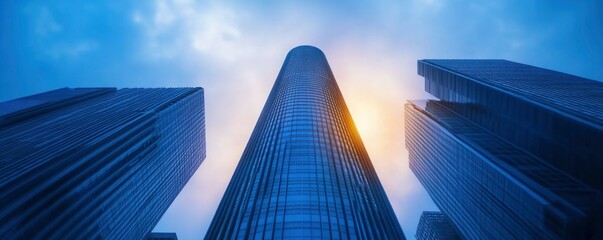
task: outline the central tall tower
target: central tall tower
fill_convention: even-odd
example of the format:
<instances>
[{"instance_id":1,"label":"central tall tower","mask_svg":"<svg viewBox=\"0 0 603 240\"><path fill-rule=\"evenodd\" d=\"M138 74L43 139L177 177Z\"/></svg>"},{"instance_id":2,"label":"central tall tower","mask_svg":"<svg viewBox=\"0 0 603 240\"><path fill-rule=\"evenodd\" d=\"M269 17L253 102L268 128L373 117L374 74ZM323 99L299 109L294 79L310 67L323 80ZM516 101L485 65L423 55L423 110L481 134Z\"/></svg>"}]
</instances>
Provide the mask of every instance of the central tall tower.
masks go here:
<instances>
[{"instance_id":1,"label":"central tall tower","mask_svg":"<svg viewBox=\"0 0 603 240\"><path fill-rule=\"evenodd\" d=\"M373 167L325 57L319 49L309 46L299 46L290 51L286 58L254 130L206 235L206 239L257 238L265 239L298 238L311 239L404 239L404 235Z\"/></svg>"}]
</instances>

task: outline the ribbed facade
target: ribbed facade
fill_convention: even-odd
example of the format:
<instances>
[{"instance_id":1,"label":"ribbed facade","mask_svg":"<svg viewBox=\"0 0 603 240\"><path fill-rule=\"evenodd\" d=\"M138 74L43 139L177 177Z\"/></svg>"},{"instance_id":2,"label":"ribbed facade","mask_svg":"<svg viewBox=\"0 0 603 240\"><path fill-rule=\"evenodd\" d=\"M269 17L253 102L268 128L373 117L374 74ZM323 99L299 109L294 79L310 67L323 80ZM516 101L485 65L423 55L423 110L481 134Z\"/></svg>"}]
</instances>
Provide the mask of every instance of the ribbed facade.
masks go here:
<instances>
[{"instance_id":1,"label":"ribbed facade","mask_svg":"<svg viewBox=\"0 0 603 240\"><path fill-rule=\"evenodd\" d=\"M480 107L481 111L461 109L457 111L465 117L485 128L502 138L552 164L558 168L594 187L603 190L603 111L603 82L596 81L558 72L504 60L422 60L418 62L418 74L425 77L425 87L427 92L444 101L459 103L470 103Z\"/></svg>"},{"instance_id":2,"label":"ribbed facade","mask_svg":"<svg viewBox=\"0 0 603 240\"><path fill-rule=\"evenodd\" d=\"M404 239L404 235L369 158L324 55L319 49L307 45L292 49L287 56L249 141L206 235L207 239Z\"/></svg>"},{"instance_id":3,"label":"ribbed facade","mask_svg":"<svg viewBox=\"0 0 603 240\"><path fill-rule=\"evenodd\" d=\"M406 105L406 142L410 155L410 167L440 209L447 214L456 225L463 236L469 239L545 239L574 238L581 239L593 233L596 225L593 218L600 212L602 205L600 193L542 161L489 133L450 110L445 103L433 101L426 102L413 102Z\"/></svg>"},{"instance_id":4,"label":"ribbed facade","mask_svg":"<svg viewBox=\"0 0 603 240\"><path fill-rule=\"evenodd\" d=\"M586 110L596 111L603 102L593 103L592 99L599 99L603 84L574 76L502 60L421 60L419 64L419 74L425 77L427 91L442 100L410 101L405 107L406 146L409 151L410 167L440 209L449 217L464 239L594 239L601 238L603 201L602 194L589 166L595 169L600 165L599 149L590 137L598 138L596 116L588 114ZM592 89L585 92L586 98L576 93L583 90L588 84ZM575 143L566 143L567 139L557 139L562 136L573 139ZM555 154L564 154L565 158L548 158ZM582 102L589 107L570 106ZM555 96L559 96L559 102L554 102ZM586 145L573 148L578 143Z\"/></svg>"},{"instance_id":5,"label":"ribbed facade","mask_svg":"<svg viewBox=\"0 0 603 240\"><path fill-rule=\"evenodd\" d=\"M444 213L436 211L424 211L421 216L419 222L415 236L417 240L460 240L460 239L453 224L451 223L449 219Z\"/></svg>"},{"instance_id":6,"label":"ribbed facade","mask_svg":"<svg viewBox=\"0 0 603 240\"><path fill-rule=\"evenodd\" d=\"M203 88L153 89L117 89L112 88L74 89L65 88L10 101L0 104L0 209L0 237L8 239L143 239L149 234L174 199L205 158L205 134Z\"/></svg>"}]
</instances>

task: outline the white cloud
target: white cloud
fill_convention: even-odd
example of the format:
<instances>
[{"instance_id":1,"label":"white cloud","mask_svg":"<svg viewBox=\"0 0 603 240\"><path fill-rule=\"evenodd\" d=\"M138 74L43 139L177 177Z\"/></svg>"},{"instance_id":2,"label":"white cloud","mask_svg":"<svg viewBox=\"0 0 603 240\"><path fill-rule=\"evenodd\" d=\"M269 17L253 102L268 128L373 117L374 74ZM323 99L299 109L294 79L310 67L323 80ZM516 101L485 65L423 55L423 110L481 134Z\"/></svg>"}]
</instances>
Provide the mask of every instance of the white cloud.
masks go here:
<instances>
[{"instance_id":1,"label":"white cloud","mask_svg":"<svg viewBox=\"0 0 603 240\"><path fill-rule=\"evenodd\" d=\"M236 22L236 15L232 9L213 3L203 5L187 0L156 0L155 5L155 12L145 15L138 11L133 12L132 22L141 26L146 38L143 42L145 47L142 51L146 57L161 59L179 58L184 56L199 55L212 55L213 60L227 60L233 58L235 46L241 35Z\"/></svg>"},{"instance_id":2,"label":"white cloud","mask_svg":"<svg viewBox=\"0 0 603 240\"><path fill-rule=\"evenodd\" d=\"M199 24L193 30L193 34L192 47L196 50L208 54L215 53L225 57L233 57L236 48L236 44L240 37L241 33L237 27L235 21L235 14L230 9L222 8L215 8L200 16Z\"/></svg>"},{"instance_id":3,"label":"white cloud","mask_svg":"<svg viewBox=\"0 0 603 240\"><path fill-rule=\"evenodd\" d=\"M206 90L206 105L208 153L207 158L185 189L178 197L157 227L157 231L177 231L182 239L202 237L207 228L251 133L286 54L293 47L304 44L315 45L324 50L330 63L355 120L362 125L360 131L375 167L399 217L418 219L416 214L404 212L403 199L420 191L415 182L406 184L408 178L414 178L408 167L407 156L403 149L402 106L407 93L416 89L403 89L408 86L403 76L415 76L415 51L402 51L403 59L391 56L401 52L399 45L386 34L375 34L373 27L354 21L340 21L327 10L292 4L283 4L260 13L215 2L201 5L187 1L181 2L161 0L157 2L155 11L144 14L134 12L132 19L145 33L143 55L159 60L183 59L193 66L202 63L214 72L199 82ZM379 109L373 109L365 103L379 105ZM377 125L393 126L389 128L373 128ZM375 115L366 117L365 113L370 110ZM175 225L184 218L188 223Z\"/></svg>"},{"instance_id":4,"label":"white cloud","mask_svg":"<svg viewBox=\"0 0 603 240\"><path fill-rule=\"evenodd\" d=\"M73 78L81 79L80 72L107 72L108 79L123 79L137 71L148 71L137 84L143 85L151 77L156 85L201 86L206 90L208 157L157 227L166 231L176 231L181 239L197 239L202 238L254 126L287 51L298 45L306 44L319 46L326 54L377 171L407 235L412 235L423 206L433 206L408 167L408 155L403 146L402 106L407 99L424 98L423 84L416 72L416 60L421 58L476 57L531 59L529 63L560 67L570 72L581 69L587 73L595 74L590 66L601 59L596 43L591 49L574 48L600 39L579 25L591 15L579 16L576 7L551 10L530 2L526 7L518 1L483 2L434 0L412 0L408 1L382 0L370 4L350 2L329 3L317 1L294 2L290 1L261 2L261 6L244 1L153 0L146 2L133 1L135 6L126 18L140 30L139 43L130 45L136 48L109 47L123 30L111 24L122 26L112 3L109 14L93 14L104 10L102 4L74 4L68 1L30 3L26 6L23 24L31 34L19 39L23 44L17 46L52 59L45 63L61 62L62 58L95 57L91 51L126 51L122 54L106 55L127 57L94 62L93 69L72 69L80 65L60 64L56 72L73 72ZM41 62L29 61L24 76L45 77L46 71L35 69ZM170 75L192 79L165 80ZM98 83L79 80L82 86ZM117 80L107 80L114 85L124 85ZM106 32L98 35L99 26ZM525 24L525 20L538 22ZM100 36L92 40L89 35ZM550 51L551 47L560 51Z\"/></svg>"},{"instance_id":5,"label":"white cloud","mask_svg":"<svg viewBox=\"0 0 603 240\"><path fill-rule=\"evenodd\" d=\"M174 22L175 18L174 13L175 15L175 13L171 6L168 5L168 1L163 0L159 0L156 2L157 8L157 9L154 15L154 23L161 26L166 25L170 25Z\"/></svg>"}]
</instances>

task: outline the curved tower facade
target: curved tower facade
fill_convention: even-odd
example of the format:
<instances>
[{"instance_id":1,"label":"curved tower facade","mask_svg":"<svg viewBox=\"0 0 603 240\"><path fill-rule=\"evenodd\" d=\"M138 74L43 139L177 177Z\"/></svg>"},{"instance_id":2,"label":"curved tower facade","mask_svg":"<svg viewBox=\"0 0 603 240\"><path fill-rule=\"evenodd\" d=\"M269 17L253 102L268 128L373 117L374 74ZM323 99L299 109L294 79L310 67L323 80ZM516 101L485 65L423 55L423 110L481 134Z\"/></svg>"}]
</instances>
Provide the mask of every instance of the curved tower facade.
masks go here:
<instances>
[{"instance_id":1,"label":"curved tower facade","mask_svg":"<svg viewBox=\"0 0 603 240\"><path fill-rule=\"evenodd\" d=\"M296 238L313 239L404 239L404 235L373 167L325 57L319 49L307 45L292 49L287 56L249 141L208 231L206 239L257 238L266 239Z\"/></svg>"}]
</instances>

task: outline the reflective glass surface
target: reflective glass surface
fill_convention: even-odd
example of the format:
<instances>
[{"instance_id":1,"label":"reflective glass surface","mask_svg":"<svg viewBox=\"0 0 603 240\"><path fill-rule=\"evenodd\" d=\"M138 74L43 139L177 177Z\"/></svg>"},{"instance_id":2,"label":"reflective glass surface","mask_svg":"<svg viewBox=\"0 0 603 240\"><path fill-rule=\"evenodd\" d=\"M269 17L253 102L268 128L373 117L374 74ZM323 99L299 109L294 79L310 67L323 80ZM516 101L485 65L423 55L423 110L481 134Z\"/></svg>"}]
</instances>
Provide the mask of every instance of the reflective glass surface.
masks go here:
<instances>
[{"instance_id":1,"label":"reflective glass surface","mask_svg":"<svg viewBox=\"0 0 603 240\"><path fill-rule=\"evenodd\" d=\"M463 237L469 239L587 239L596 235L603 203L601 193L536 157L485 130L452 110L467 107L472 108L472 105L429 100L431 101L410 101L405 107L406 146L409 150L410 167L442 212L449 216ZM451 109L450 105L463 105Z\"/></svg>"},{"instance_id":2,"label":"reflective glass surface","mask_svg":"<svg viewBox=\"0 0 603 240\"><path fill-rule=\"evenodd\" d=\"M0 116L0 239L143 239L153 228L205 157L205 134L203 88L153 89L70 89L66 88L10 101L0 106L12 105L17 107L6 108Z\"/></svg>"},{"instance_id":3,"label":"reflective glass surface","mask_svg":"<svg viewBox=\"0 0 603 240\"><path fill-rule=\"evenodd\" d=\"M449 219L444 213L436 211L424 211L421 215L415 236L417 240L460 240L460 239L453 224L451 223Z\"/></svg>"},{"instance_id":4,"label":"reflective glass surface","mask_svg":"<svg viewBox=\"0 0 603 240\"><path fill-rule=\"evenodd\" d=\"M487 130L588 184L603 191L603 117L603 82L505 60L419 60L418 65L418 73L425 78L425 90L443 101L458 103L468 103L476 106L472 108L458 108L454 110Z\"/></svg>"},{"instance_id":5,"label":"reflective glass surface","mask_svg":"<svg viewBox=\"0 0 603 240\"><path fill-rule=\"evenodd\" d=\"M205 239L405 239L402 231L372 165L324 55L318 48L303 46L292 49L287 56L242 157L217 211Z\"/></svg>"}]
</instances>

